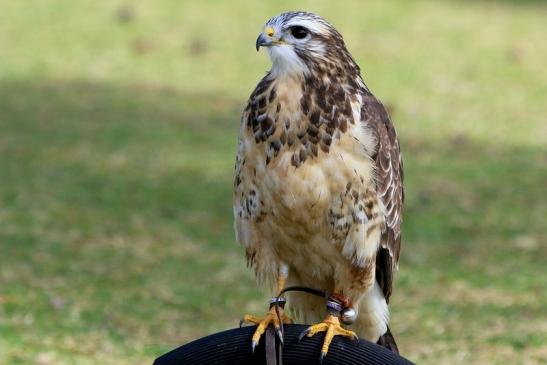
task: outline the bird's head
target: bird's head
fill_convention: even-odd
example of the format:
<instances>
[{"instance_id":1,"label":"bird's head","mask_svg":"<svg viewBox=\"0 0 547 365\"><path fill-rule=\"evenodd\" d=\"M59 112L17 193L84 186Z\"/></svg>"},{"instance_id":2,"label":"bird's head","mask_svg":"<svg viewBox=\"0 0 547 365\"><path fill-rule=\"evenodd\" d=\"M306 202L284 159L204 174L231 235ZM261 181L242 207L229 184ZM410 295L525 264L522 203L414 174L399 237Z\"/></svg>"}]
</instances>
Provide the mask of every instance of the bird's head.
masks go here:
<instances>
[{"instance_id":1,"label":"bird's head","mask_svg":"<svg viewBox=\"0 0 547 365\"><path fill-rule=\"evenodd\" d=\"M272 61L272 75L277 76L291 74L300 74L307 75L326 65L345 65L358 70L356 65L346 48L341 34L328 22L320 16L307 12L286 12L274 17L267 21L256 41L257 52L260 47L266 47Z\"/></svg>"}]
</instances>

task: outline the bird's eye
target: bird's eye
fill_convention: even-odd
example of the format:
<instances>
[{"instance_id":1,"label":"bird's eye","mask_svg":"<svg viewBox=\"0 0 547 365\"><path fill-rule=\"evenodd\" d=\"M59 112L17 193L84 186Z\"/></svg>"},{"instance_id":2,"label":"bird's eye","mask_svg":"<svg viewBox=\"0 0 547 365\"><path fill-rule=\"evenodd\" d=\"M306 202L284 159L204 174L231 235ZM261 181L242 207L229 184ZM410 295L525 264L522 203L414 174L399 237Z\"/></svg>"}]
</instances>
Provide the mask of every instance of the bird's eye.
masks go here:
<instances>
[{"instance_id":1,"label":"bird's eye","mask_svg":"<svg viewBox=\"0 0 547 365\"><path fill-rule=\"evenodd\" d=\"M294 38L298 39L302 39L306 37L308 33L308 30L305 28L301 26L295 26L291 28L291 33Z\"/></svg>"}]
</instances>

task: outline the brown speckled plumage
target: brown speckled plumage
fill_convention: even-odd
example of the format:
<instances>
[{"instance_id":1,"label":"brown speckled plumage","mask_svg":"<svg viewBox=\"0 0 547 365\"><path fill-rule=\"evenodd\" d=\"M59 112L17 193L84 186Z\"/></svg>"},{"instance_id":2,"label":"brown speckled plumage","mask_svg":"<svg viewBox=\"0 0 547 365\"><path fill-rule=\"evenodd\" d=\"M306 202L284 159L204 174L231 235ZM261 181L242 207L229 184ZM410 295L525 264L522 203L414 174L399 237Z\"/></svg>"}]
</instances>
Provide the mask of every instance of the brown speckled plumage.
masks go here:
<instances>
[{"instance_id":1,"label":"brown speckled plumage","mask_svg":"<svg viewBox=\"0 0 547 365\"><path fill-rule=\"evenodd\" d=\"M296 23L308 27L309 36L307 42L280 38L279 49L270 49L274 67L258 84L243 112L235 170L234 191L235 228L238 241L245 246L247 263L254 269L259 282L272 283L277 277L280 265L287 265L289 269L289 283L304 285L341 293L363 313L355 327L362 337L375 341L387 331L387 310L375 301L388 299L392 292L393 272L399 259L403 199L402 164L397 136L385 108L370 92L361 79L359 68L346 48L341 35L323 19L312 14L300 12L283 14L267 22L283 35ZM307 322L324 314L324 302L296 294L290 302L295 313ZM285 65L283 57L292 62ZM380 291L375 291L375 281Z\"/></svg>"}]
</instances>

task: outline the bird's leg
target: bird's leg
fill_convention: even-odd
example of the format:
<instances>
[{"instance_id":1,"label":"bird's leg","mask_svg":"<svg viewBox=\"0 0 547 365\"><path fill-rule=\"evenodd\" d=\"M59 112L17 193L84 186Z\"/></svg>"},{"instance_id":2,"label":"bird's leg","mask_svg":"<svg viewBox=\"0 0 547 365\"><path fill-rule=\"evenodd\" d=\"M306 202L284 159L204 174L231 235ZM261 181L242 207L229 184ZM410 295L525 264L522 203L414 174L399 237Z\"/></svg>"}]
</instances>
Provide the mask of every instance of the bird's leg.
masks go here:
<instances>
[{"instance_id":1,"label":"bird's leg","mask_svg":"<svg viewBox=\"0 0 547 365\"><path fill-rule=\"evenodd\" d=\"M265 317L261 318L251 315L245 315L240 322L240 326L244 324L256 324L257 326L252 338L252 350L253 352L259 341L269 324L273 324L280 341L283 341L281 330L281 323L288 324L292 322L291 319L284 314L284 306L286 301L285 298L279 297L280 292L284 289L288 275L288 267L282 263L280 266L276 291L276 296L270 299L270 307Z\"/></svg>"},{"instance_id":2,"label":"bird's leg","mask_svg":"<svg viewBox=\"0 0 547 365\"><path fill-rule=\"evenodd\" d=\"M311 337L320 332L326 332L321 350L320 363L322 363L328 351L334 336L341 336L349 338L358 342L359 339L355 332L342 328L340 321L341 312L346 308L352 308L342 295L332 294L327 298L327 314L323 322L310 326L299 335L299 340L301 340L305 337Z\"/></svg>"}]
</instances>

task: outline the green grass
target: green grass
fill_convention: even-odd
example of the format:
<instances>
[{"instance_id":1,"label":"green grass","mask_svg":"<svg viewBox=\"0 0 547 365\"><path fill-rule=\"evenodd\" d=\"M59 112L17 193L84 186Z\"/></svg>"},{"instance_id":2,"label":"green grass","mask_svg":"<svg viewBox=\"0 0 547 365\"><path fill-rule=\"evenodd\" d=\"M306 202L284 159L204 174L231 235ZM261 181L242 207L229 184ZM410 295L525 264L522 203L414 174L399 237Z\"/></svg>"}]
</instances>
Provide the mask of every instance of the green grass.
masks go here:
<instances>
[{"instance_id":1,"label":"green grass","mask_svg":"<svg viewBox=\"0 0 547 365\"><path fill-rule=\"evenodd\" d=\"M542 364L547 358L546 198L547 170L547 80L546 5L540 1L354 1L335 4L325 1L283 2L180 2L14 1L0 0L0 281L0 364L149 364L157 355L194 338L235 326L243 312L264 312L267 295L256 288L252 274L245 268L242 249L234 243L231 213L232 171L240 113L250 92L269 65L266 55L254 51L254 40L264 21L282 10L303 8L323 14L337 26L363 70L367 85L389 106L399 131L405 159L406 203L403 252L392 303L392 327L404 355L421 364Z\"/></svg>"}]
</instances>

